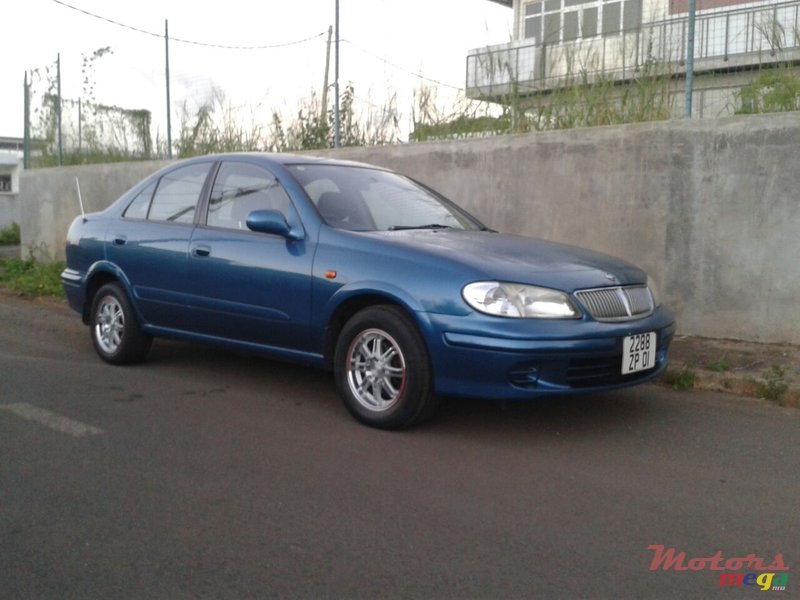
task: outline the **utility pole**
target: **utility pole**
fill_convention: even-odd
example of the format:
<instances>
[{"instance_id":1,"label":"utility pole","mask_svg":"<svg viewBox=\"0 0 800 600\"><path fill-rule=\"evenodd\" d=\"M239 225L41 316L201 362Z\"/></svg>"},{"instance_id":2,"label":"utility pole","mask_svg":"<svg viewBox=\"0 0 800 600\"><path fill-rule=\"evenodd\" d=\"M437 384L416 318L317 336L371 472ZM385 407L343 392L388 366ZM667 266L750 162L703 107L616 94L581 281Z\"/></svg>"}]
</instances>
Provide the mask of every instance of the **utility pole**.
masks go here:
<instances>
[{"instance_id":1,"label":"utility pole","mask_svg":"<svg viewBox=\"0 0 800 600\"><path fill-rule=\"evenodd\" d=\"M685 118L692 119L692 102L694 74L694 55L695 33L696 0L689 0L688 15L687 38L687 48L685 90Z\"/></svg>"},{"instance_id":2,"label":"utility pole","mask_svg":"<svg viewBox=\"0 0 800 600\"><path fill-rule=\"evenodd\" d=\"M57 103L56 108L57 124L58 162L58 166L63 166L62 125L62 112L61 89L61 79L60 52L57 56Z\"/></svg>"},{"instance_id":3,"label":"utility pole","mask_svg":"<svg viewBox=\"0 0 800 600\"><path fill-rule=\"evenodd\" d=\"M328 33L324 78L324 82L322 90L322 99L321 103L322 105L320 118L322 123L328 124L327 115L327 100L329 81L329 75L330 59L332 35L332 27L329 25Z\"/></svg>"},{"instance_id":4,"label":"utility pole","mask_svg":"<svg viewBox=\"0 0 800 600\"><path fill-rule=\"evenodd\" d=\"M24 130L23 153L23 169L30 169L30 90L28 80L28 72L25 70L24 87Z\"/></svg>"},{"instance_id":5,"label":"utility pole","mask_svg":"<svg viewBox=\"0 0 800 600\"><path fill-rule=\"evenodd\" d=\"M78 100L78 154L80 155L82 152L82 100L80 97Z\"/></svg>"},{"instance_id":6,"label":"utility pole","mask_svg":"<svg viewBox=\"0 0 800 600\"><path fill-rule=\"evenodd\" d=\"M167 155L169 159L173 159L172 150L171 116L170 83L169 58L169 43L168 22L165 18L165 65L166 87L167 131Z\"/></svg>"},{"instance_id":7,"label":"utility pole","mask_svg":"<svg viewBox=\"0 0 800 600\"><path fill-rule=\"evenodd\" d=\"M334 118L335 124L334 147L339 148L341 144L340 137L340 120L339 77L339 52L340 40L339 17L339 0L335 0L335 81L334 85L335 95L335 111Z\"/></svg>"}]
</instances>

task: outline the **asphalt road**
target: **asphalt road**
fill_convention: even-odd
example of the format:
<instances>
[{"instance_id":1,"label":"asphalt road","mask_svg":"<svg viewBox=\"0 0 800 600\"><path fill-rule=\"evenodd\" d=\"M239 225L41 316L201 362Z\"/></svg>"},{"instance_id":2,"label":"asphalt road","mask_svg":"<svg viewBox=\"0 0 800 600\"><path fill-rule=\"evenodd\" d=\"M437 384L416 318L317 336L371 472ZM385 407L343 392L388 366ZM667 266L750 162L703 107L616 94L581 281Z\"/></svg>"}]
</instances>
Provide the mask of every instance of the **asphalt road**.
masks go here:
<instances>
[{"instance_id":1,"label":"asphalt road","mask_svg":"<svg viewBox=\"0 0 800 600\"><path fill-rule=\"evenodd\" d=\"M650 570L655 544L686 553L686 560L720 554L725 559L757 555L770 564L779 552L789 570L786 591L768 591L764 597L800 597L800 511L800 411L719 394L675 392L654 385L606 395L501 407L490 402L448 401L435 421L408 432L386 434L353 422L339 402L331 378L313 370L171 342L157 341L148 364L125 368L106 366L93 353L86 330L68 309L0 296L0 597L12 599L169 598L730 598L746 591L719 587L719 570Z\"/></svg>"}]
</instances>

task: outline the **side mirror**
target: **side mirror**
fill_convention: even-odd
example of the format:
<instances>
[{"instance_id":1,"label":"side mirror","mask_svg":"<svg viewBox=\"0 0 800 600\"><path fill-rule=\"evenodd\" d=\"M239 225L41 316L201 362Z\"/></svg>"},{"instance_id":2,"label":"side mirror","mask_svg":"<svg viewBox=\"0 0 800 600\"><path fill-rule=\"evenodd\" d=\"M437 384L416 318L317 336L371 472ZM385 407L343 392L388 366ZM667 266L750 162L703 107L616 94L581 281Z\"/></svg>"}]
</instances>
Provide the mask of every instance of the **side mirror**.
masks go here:
<instances>
[{"instance_id":1,"label":"side mirror","mask_svg":"<svg viewBox=\"0 0 800 600\"><path fill-rule=\"evenodd\" d=\"M291 227L282 213L276 210L257 210L249 213L246 220L247 227L252 231L269 234L278 235L291 240L299 240L303 238L302 232Z\"/></svg>"}]
</instances>

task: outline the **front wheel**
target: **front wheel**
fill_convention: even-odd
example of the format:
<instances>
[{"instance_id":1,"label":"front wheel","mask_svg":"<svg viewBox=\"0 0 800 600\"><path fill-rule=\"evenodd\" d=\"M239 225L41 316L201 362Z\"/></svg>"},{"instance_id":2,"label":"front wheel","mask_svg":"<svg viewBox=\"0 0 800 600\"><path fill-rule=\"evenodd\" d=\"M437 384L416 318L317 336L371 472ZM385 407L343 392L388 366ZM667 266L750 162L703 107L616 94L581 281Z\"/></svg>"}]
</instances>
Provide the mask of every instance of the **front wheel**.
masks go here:
<instances>
[{"instance_id":1,"label":"front wheel","mask_svg":"<svg viewBox=\"0 0 800 600\"><path fill-rule=\"evenodd\" d=\"M98 355L106 362L119 365L144 361L152 343L152 338L141 330L129 300L123 289L116 282L102 286L95 294L92 305L90 329L92 342Z\"/></svg>"},{"instance_id":2,"label":"front wheel","mask_svg":"<svg viewBox=\"0 0 800 600\"><path fill-rule=\"evenodd\" d=\"M414 322L399 308L386 304L365 309L353 316L345 325L337 342L334 361L336 382L346 407L355 418L368 425L384 429L396 429L408 427L430 415L435 407L436 399L432 391L432 374L425 345Z\"/></svg>"}]
</instances>

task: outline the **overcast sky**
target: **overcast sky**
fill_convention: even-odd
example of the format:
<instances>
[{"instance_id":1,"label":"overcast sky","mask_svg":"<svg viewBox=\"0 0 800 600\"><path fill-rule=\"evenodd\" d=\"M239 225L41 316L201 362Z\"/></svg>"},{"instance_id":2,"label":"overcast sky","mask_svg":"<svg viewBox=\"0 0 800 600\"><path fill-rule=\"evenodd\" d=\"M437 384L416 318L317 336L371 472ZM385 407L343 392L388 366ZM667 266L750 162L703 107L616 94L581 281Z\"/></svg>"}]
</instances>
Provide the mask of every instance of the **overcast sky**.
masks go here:
<instances>
[{"instance_id":1,"label":"overcast sky","mask_svg":"<svg viewBox=\"0 0 800 600\"><path fill-rule=\"evenodd\" d=\"M23 79L25 72L54 66L56 56L61 53L62 97L76 99L82 95L82 58L107 45L113 51L94 62L95 101L105 104L152 111L155 126L163 136L166 109L163 36L165 19L169 20L172 115L182 103L202 101L215 89L221 89L231 104L253 112L276 109L294 115L298 99L322 90L328 25L334 25L335 0L253 1L238 0L210 3L180 0L23 0L6 5L0 44L0 71L3 83L0 112L0 136L23 136ZM397 92L400 112L409 119L412 90L420 85L440 88L443 99L464 86L467 50L510 41L512 10L487 0L340 0L340 85L353 82L361 106L382 106L388 92ZM307 40L296 44L264 49L223 49L181 42L177 39L224 46L272 46ZM126 25L119 26L83 13L65 4Z\"/></svg>"}]
</instances>

